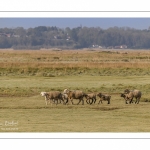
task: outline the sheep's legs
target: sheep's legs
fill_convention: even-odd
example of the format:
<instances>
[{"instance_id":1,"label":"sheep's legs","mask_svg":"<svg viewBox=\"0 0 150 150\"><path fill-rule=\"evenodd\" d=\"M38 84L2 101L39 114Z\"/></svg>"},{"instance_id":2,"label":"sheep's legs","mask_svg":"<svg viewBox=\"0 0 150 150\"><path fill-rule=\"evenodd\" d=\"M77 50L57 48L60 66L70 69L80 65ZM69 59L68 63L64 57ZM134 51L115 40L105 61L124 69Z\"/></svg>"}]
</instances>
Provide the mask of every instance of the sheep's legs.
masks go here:
<instances>
[{"instance_id":1,"label":"sheep's legs","mask_svg":"<svg viewBox=\"0 0 150 150\"><path fill-rule=\"evenodd\" d=\"M77 106L82 100L82 105L84 105L84 100L83 99L79 99L79 103L78 101Z\"/></svg>"},{"instance_id":2,"label":"sheep's legs","mask_svg":"<svg viewBox=\"0 0 150 150\"><path fill-rule=\"evenodd\" d=\"M102 105L102 100L100 99L98 104L100 104L101 103Z\"/></svg>"},{"instance_id":3,"label":"sheep's legs","mask_svg":"<svg viewBox=\"0 0 150 150\"><path fill-rule=\"evenodd\" d=\"M47 100L45 100L46 106L47 104Z\"/></svg>"},{"instance_id":4,"label":"sheep's legs","mask_svg":"<svg viewBox=\"0 0 150 150\"><path fill-rule=\"evenodd\" d=\"M140 99L138 97L135 102L135 104L139 104Z\"/></svg>"},{"instance_id":5,"label":"sheep's legs","mask_svg":"<svg viewBox=\"0 0 150 150\"><path fill-rule=\"evenodd\" d=\"M134 98L132 98L129 103L131 104L133 99Z\"/></svg>"},{"instance_id":6,"label":"sheep's legs","mask_svg":"<svg viewBox=\"0 0 150 150\"><path fill-rule=\"evenodd\" d=\"M96 104L94 103L96 103L96 98L94 98L92 103Z\"/></svg>"},{"instance_id":7,"label":"sheep's legs","mask_svg":"<svg viewBox=\"0 0 150 150\"><path fill-rule=\"evenodd\" d=\"M76 104L78 105L81 101L81 99L78 100L80 101Z\"/></svg>"}]
</instances>

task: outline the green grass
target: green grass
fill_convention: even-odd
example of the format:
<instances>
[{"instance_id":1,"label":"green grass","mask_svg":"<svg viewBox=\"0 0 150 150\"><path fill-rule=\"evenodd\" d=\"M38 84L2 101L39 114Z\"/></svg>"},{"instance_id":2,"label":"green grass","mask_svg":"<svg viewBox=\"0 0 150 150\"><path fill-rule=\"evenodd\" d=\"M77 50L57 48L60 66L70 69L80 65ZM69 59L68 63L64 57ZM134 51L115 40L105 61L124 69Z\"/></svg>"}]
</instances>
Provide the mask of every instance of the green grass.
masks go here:
<instances>
[{"instance_id":1,"label":"green grass","mask_svg":"<svg viewBox=\"0 0 150 150\"><path fill-rule=\"evenodd\" d=\"M31 96L36 95L42 91L58 90L62 91L66 88L73 89L81 89L86 92L101 92L118 93L123 92L124 89L127 88L133 89L134 88L142 90L143 94L146 96L149 92L150 85L149 83L150 77L148 76L85 76L81 75L83 76L67 76L59 77L61 76L53 77L35 77L37 76L29 77L0 77L0 83L1 81L0 87L0 91L1 95L12 96Z\"/></svg>"},{"instance_id":2,"label":"green grass","mask_svg":"<svg viewBox=\"0 0 150 150\"><path fill-rule=\"evenodd\" d=\"M145 101L147 98L149 101L149 92L150 86L149 82L150 78L149 76L137 76L139 77L131 76L125 76L127 77L119 76L77 76L55 77L34 77L0 77L1 84L0 85L0 124L4 124L0 128L0 132L149 132L150 130L149 126L150 122L149 119L150 115L149 111L150 103ZM90 105L87 104L83 105L64 105L60 104L56 105L45 105L44 97L39 96L41 91L45 91L58 90L63 91L64 88L75 89L81 89L87 93L94 92L98 92L107 93L111 95L111 103L109 106L106 101L102 104L98 105L98 98L96 104ZM120 96L119 92L120 94L127 87L131 88L136 88L141 90L143 94L139 105L134 104L126 105L124 101ZM5 121L10 121L18 122L17 126L8 127L4 125ZM79 101L78 100L74 100L75 104Z\"/></svg>"},{"instance_id":3,"label":"green grass","mask_svg":"<svg viewBox=\"0 0 150 150\"><path fill-rule=\"evenodd\" d=\"M149 122L150 124L149 118L150 116L149 111L150 103L146 103L142 102L138 105L125 105L123 101L116 98L112 100L112 102L109 106L105 103L102 105L98 105L96 104L91 106L87 105L81 106L83 105L63 106L65 105L51 106L49 105L45 107L44 100L43 100L37 96L35 97L26 98L18 99L13 99L12 97L13 105L10 99L6 99L5 104L8 104L8 106L1 108L1 117L0 122L11 121L18 122L16 127L18 128L17 132L149 132ZM3 132L2 128L6 127L4 126L1 128L1 132ZM1 101L2 103L2 98ZM29 103L30 100L30 105Z\"/></svg>"}]
</instances>

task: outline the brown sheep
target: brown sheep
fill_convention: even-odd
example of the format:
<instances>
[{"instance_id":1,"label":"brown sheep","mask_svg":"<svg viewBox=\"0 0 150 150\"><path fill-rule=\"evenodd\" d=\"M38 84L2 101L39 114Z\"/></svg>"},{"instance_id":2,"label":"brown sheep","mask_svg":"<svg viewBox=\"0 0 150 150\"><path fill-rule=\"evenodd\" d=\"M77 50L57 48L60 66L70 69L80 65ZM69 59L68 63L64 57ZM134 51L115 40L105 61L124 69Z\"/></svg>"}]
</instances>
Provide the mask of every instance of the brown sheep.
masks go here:
<instances>
[{"instance_id":1,"label":"brown sheep","mask_svg":"<svg viewBox=\"0 0 150 150\"><path fill-rule=\"evenodd\" d=\"M65 89L64 92L65 93L68 95L68 100L71 101L72 105L73 103L73 99L79 99L79 101L77 105L82 101L82 105L84 105L84 101L83 98L85 97L85 93L83 91L77 90L71 91L67 89Z\"/></svg>"},{"instance_id":2,"label":"brown sheep","mask_svg":"<svg viewBox=\"0 0 150 150\"><path fill-rule=\"evenodd\" d=\"M88 93L90 94L86 94L85 96L87 104L91 104L90 105L94 102L95 104L96 100L96 94L94 93ZM91 102L90 102L91 99L93 101ZM88 100L89 100L89 101L88 101Z\"/></svg>"},{"instance_id":3,"label":"brown sheep","mask_svg":"<svg viewBox=\"0 0 150 150\"><path fill-rule=\"evenodd\" d=\"M121 93L121 95L119 95L125 99L125 103L128 104L127 101L131 101L131 99L132 98L128 97L128 94Z\"/></svg>"},{"instance_id":4,"label":"brown sheep","mask_svg":"<svg viewBox=\"0 0 150 150\"><path fill-rule=\"evenodd\" d=\"M98 105L101 101L101 104L103 100L105 101L109 101L108 102L107 104L111 104L110 103L111 96L109 95L105 95L101 93L98 93L97 95L100 99Z\"/></svg>"},{"instance_id":5,"label":"brown sheep","mask_svg":"<svg viewBox=\"0 0 150 150\"><path fill-rule=\"evenodd\" d=\"M128 98L129 100L130 98L130 102L131 104L134 97L136 99L135 104L139 104L140 99L142 95L141 91L137 90L136 89L131 91L128 89L127 88L124 92L124 93L129 95L127 96Z\"/></svg>"}]
</instances>

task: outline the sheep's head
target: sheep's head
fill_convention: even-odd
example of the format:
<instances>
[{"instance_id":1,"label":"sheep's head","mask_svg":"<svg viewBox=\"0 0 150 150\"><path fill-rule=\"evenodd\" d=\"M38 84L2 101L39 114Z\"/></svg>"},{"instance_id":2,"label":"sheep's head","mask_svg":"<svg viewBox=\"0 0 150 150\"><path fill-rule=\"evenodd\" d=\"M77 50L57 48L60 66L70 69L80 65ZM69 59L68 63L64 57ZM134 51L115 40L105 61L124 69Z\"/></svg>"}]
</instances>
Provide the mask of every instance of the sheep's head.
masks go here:
<instances>
[{"instance_id":1,"label":"sheep's head","mask_svg":"<svg viewBox=\"0 0 150 150\"><path fill-rule=\"evenodd\" d=\"M89 97L89 95L85 94L84 95L84 96L87 100Z\"/></svg>"},{"instance_id":2,"label":"sheep's head","mask_svg":"<svg viewBox=\"0 0 150 150\"><path fill-rule=\"evenodd\" d=\"M130 91L131 90L127 89L123 91L125 92L123 93L127 93L127 95Z\"/></svg>"},{"instance_id":3,"label":"sheep's head","mask_svg":"<svg viewBox=\"0 0 150 150\"><path fill-rule=\"evenodd\" d=\"M125 97L125 94L121 93L120 96L121 97Z\"/></svg>"},{"instance_id":4,"label":"sheep's head","mask_svg":"<svg viewBox=\"0 0 150 150\"><path fill-rule=\"evenodd\" d=\"M102 93L98 93L97 96L102 97Z\"/></svg>"},{"instance_id":5,"label":"sheep's head","mask_svg":"<svg viewBox=\"0 0 150 150\"><path fill-rule=\"evenodd\" d=\"M64 94L66 94L70 91L68 89L64 89Z\"/></svg>"},{"instance_id":6,"label":"sheep's head","mask_svg":"<svg viewBox=\"0 0 150 150\"><path fill-rule=\"evenodd\" d=\"M41 94L40 92L41 96L46 96L46 92L41 92Z\"/></svg>"}]
</instances>

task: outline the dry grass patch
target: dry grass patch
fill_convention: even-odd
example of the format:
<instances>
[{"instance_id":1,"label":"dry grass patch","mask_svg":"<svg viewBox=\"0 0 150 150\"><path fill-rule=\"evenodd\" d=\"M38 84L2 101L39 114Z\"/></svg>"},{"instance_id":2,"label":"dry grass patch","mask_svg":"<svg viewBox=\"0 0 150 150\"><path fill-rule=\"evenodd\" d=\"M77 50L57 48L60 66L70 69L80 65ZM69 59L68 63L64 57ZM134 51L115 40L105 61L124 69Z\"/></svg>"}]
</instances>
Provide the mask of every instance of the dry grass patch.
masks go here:
<instances>
[{"instance_id":1,"label":"dry grass patch","mask_svg":"<svg viewBox=\"0 0 150 150\"><path fill-rule=\"evenodd\" d=\"M93 68L103 68L108 67L106 68L112 67L110 68L127 67L139 67L141 68L149 66L150 61L150 57L148 57L150 53L149 51L136 51L128 50L126 55L123 51L116 50L114 51L109 51L112 53L106 53L105 51L101 50L94 51L82 50L72 50L74 51L68 50L57 51L49 50L37 50L39 51L31 50L25 50L27 51L21 50L4 50L6 51L2 50L0 52L0 58L1 56L0 62L0 66L3 67L19 67L26 68L30 66L32 68L42 68L40 67L48 68L52 67L53 68L66 68L79 67L84 68L82 67Z\"/></svg>"}]
</instances>

